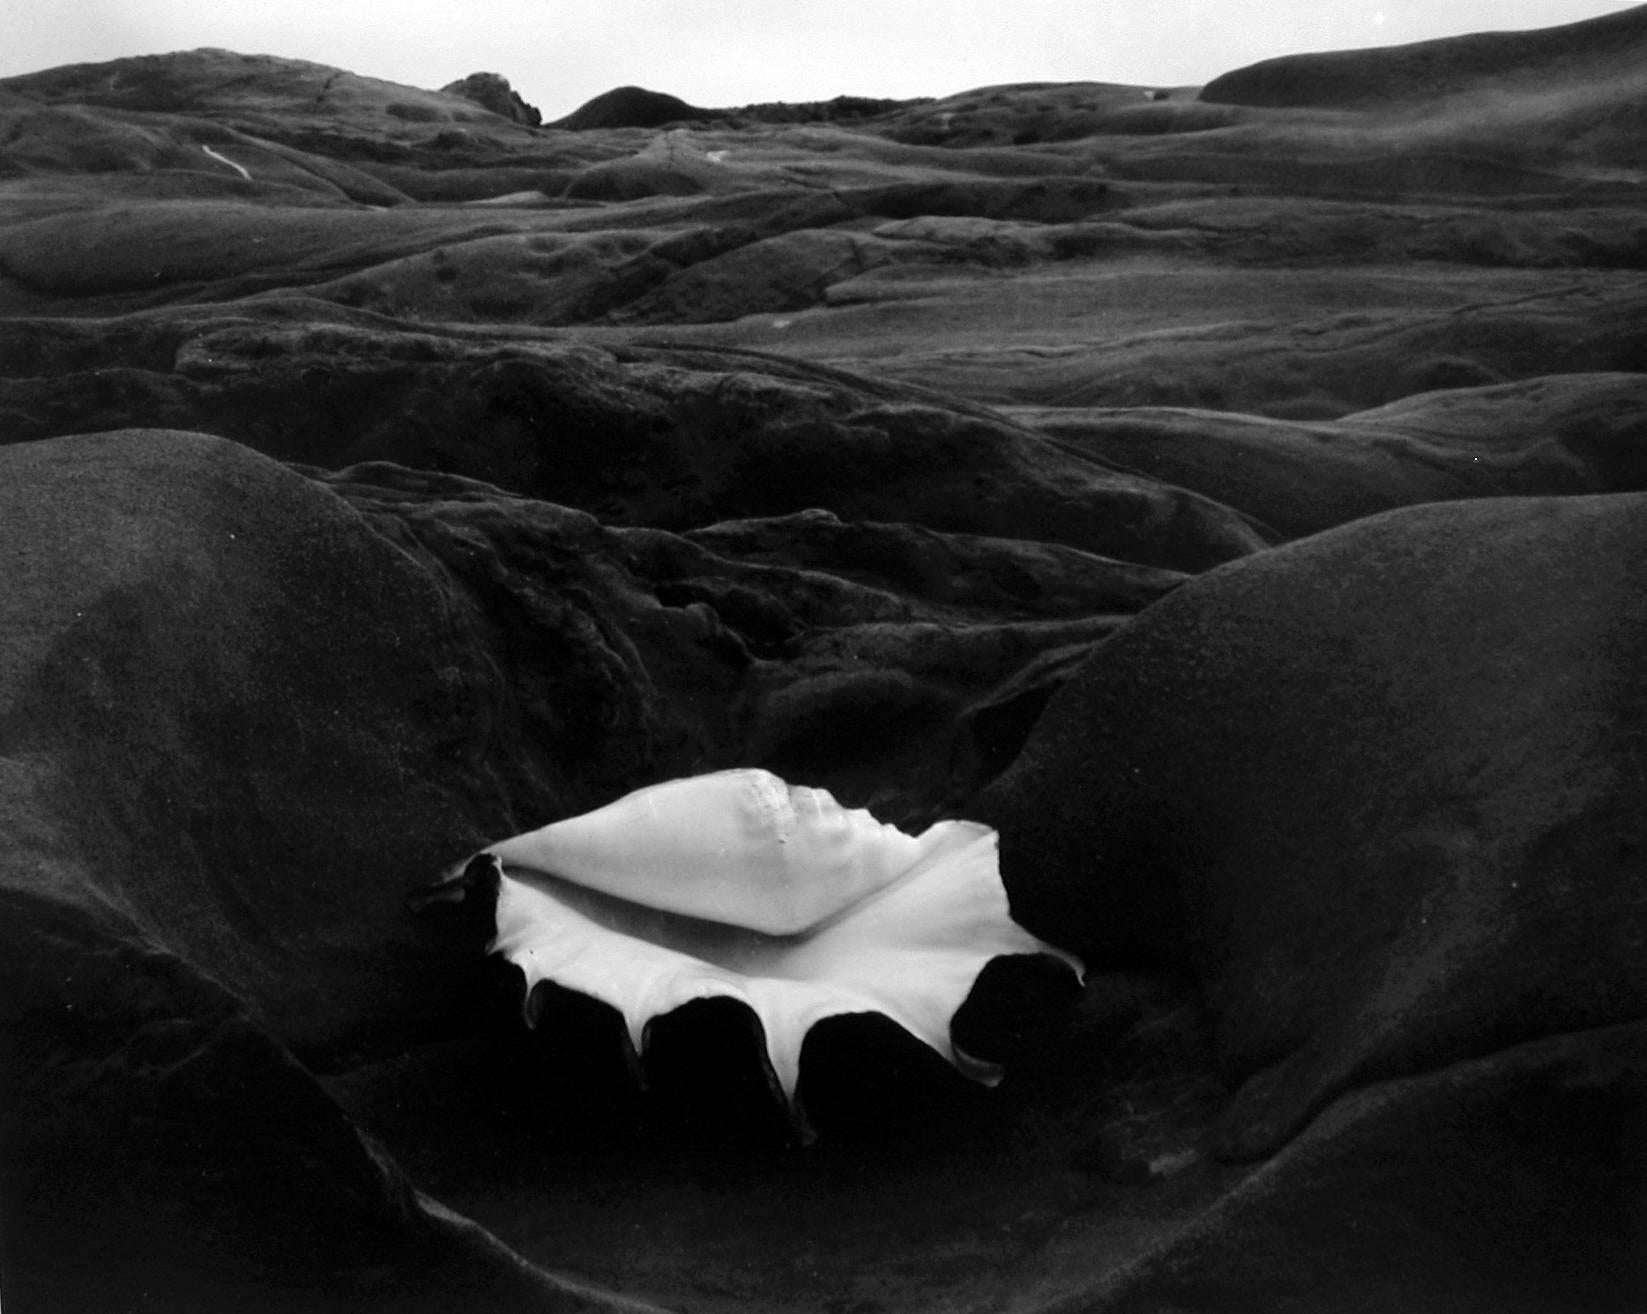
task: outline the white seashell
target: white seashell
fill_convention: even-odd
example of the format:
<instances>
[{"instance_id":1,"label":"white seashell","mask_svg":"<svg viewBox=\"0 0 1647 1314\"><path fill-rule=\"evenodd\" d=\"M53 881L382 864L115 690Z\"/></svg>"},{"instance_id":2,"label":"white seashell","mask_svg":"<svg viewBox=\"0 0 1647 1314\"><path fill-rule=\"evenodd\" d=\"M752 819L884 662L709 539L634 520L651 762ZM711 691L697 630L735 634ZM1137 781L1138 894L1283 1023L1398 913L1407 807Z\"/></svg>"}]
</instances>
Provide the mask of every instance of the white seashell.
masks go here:
<instances>
[{"instance_id":1,"label":"white seashell","mask_svg":"<svg viewBox=\"0 0 1647 1314\"><path fill-rule=\"evenodd\" d=\"M793 1107L803 1038L813 1024L829 1016L870 1011L886 1015L974 1079L993 1083L1000 1071L955 1049L949 1024L987 961L998 955L1045 952L1082 972L1081 962L1013 923L999 874L995 831L968 821L941 821L916 837L876 821L865 811L843 809L826 791L792 787L765 771L743 770L673 781L636 792L605 807L483 849L501 865L493 951L523 970L526 996L544 979L603 1000L621 1012L636 1052L643 1050L647 1022L695 998L726 997L742 1000L761 1021L770 1072Z\"/></svg>"},{"instance_id":2,"label":"white seashell","mask_svg":"<svg viewBox=\"0 0 1647 1314\"><path fill-rule=\"evenodd\" d=\"M599 810L573 817L488 847L507 867L533 871L653 907L782 936L802 932L876 891L914 865L930 842L876 821L867 811L843 809L828 791L791 785L765 770L741 769L670 781L636 791Z\"/></svg>"}]
</instances>

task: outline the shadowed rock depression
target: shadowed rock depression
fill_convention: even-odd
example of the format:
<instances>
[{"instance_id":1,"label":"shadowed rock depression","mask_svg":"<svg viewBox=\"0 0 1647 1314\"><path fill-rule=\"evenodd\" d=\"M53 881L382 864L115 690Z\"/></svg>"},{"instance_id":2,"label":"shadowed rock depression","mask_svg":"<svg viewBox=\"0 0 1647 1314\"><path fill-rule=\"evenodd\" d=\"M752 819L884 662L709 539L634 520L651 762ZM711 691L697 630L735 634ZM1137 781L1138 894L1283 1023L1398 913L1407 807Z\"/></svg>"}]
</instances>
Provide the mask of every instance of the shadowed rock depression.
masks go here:
<instances>
[{"instance_id":1,"label":"shadowed rock depression","mask_svg":"<svg viewBox=\"0 0 1647 1314\"><path fill-rule=\"evenodd\" d=\"M550 123L496 72L423 91L296 60L202 49L0 80L0 1297L14 1310L1318 1311L1620 1311L1647 1306L1647 121L1647 6L1560 28L1268 61L1190 89L1091 83L990 86L948 97L709 108L623 86ZM993 826L1013 919L1086 963L1085 987L1045 957L995 958L952 1020L954 1047L1007 1074L985 1090L882 1016L832 1015L807 1031L797 1078L817 1144L799 1147L743 1004L699 999L652 1019L633 1070L615 1009L544 980L521 1008L521 971L484 952L495 928L484 890L411 897L475 850L669 779L758 767L914 833L950 817Z\"/></svg>"}]
</instances>

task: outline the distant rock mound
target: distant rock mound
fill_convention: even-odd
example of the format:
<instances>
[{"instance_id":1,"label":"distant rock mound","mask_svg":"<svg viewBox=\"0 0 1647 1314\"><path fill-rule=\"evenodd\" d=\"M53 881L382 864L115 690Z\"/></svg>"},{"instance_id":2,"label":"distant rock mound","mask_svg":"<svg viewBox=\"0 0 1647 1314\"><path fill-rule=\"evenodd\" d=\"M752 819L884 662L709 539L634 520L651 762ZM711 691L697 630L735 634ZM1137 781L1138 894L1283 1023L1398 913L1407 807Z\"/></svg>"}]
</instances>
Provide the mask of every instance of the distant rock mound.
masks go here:
<instances>
[{"instance_id":1,"label":"distant rock mound","mask_svg":"<svg viewBox=\"0 0 1647 1314\"><path fill-rule=\"evenodd\" d=\"M512 87L507 78L497 73L478 72L440 88L444 94L458 95L479 105L493 113L517 123L535 127L542 124L542 116L539 110L525 101Z\"/></svg>"},{"instance_id":2,"label":"distant rock mound","mask_svg":"<svg viewBox=\"0 0 1647 1314\"><path fill-rule=\"evenodd\" d=\"M856 121L874 118L929 103L931 98L907 100L841 95L825 101L791 102L761 102L740 107L735 112L738 118L770 123L802 123Z\"/></svg>"},{"instance_id":3,"label":"distant rock mound","mask_svg":"<svg viewBox=\"0 0 1647 1314\"><path fill-rule=\"evenodd\" d=\"M1201 91L1201 101L1262 107L1347 107L1433 98L1510 82L1582 82L1633 66L1636 70L1647 55L1647 5L1592 19L1533 31L1487 32L1383 48L1301 54L1262 61L1215 78Z\"/></svg>"},{"instance_id":4,"label":"distant rock mound","mask_svg":"<svg viewBox=\"0 0 1647 1314\"><path fill-rule=\"evenodd\" d=\"M604 93L590 100L569 115L548 126L577 131L632 127L658 127L669 123L708 117L712 112L694 106L674 96L634 86L624 86Z\"/></svg>"},{"instance_id":5,"label":"distant rock mound","mask_svg":"<svg viewBox=\"0 0 1647 1314\"><path fill-rule=\"evenodd\" d=\"M384 88L392 86L311 61L210 48L122 58L107 62L66 65L5 80L5 88L37 103L93 106L149 113L218 114L248 109L279 110L336 96L338 82Z\"/></svg>"}]
</instances>

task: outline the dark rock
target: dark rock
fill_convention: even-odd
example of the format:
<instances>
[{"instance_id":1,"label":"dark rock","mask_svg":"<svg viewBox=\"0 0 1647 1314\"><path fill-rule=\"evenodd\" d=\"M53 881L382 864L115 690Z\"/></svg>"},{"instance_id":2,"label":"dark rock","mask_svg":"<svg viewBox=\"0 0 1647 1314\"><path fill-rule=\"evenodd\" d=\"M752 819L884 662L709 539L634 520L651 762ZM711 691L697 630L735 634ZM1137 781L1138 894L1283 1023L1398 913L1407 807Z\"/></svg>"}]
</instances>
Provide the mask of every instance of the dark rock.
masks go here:
<instances>
[{"instance_id":1,"label":"dark rock","mask_svg":"<svg viewBox=\"0 0 1647 1314\"><path fill-rule=\"evenodd\" d=\"M1483 388L1466 382L1332 421L1306 422L1197 410L1048 408L1019 414L1049 436L1078 446L1105 461L1219 499L1290 539L1404 505L1492 496L1639 491L1647 486L1647 375L1573 374Z\"/></svg>"},{"instance_id":2,"label":"dark rock","mask_svg":"<svg viewBox=\"0 0 1647 1314\"><path fill-rule=\"evenodd\" d=\"M378 327L256 325L240 321L185 334L170 370L101 368L81 389L28 376L8 388L7 406L31 418L13 429L15 437L102 427L122 415L136 421L222 433L279 458L335 467L372 459L463 475L595 514L610 523L685 530L727 519L786 515L816 507L847 519L915 523L950 533L1024 538L1171 570L1197 570L1266 545L1264 535L1244 518L1201 496L1125 473L987 413L906 389L879 389L838 373L750 354L632 348L618 352L540 344L518 350ZM138 338L134 361L156 349Z\"/></svg>"},{"instance_id":3,"label":"dark rock","mask_svg":"<svg viewBox=\"0 0 1647 1314\"><path fill-rule=\"evenodd\" d=\"M968 748L967 711L1013 690L1050 689L1094 639L1177 579L1076 554L812 516L718 526L698 543L655 530L604 528L590 517L456 478L386 466L354 467L318 483L219 438L129 430L4 449L7 589L3 748L4 1027L20 1062L6 1065L4 1161L7 1272L32 1308L92 1305L137 1283L170 1308L276 1307L294 1291L316 1309L447 1301L459 1287L512 1308L565 1307L567 1289L427 1198L341 1112L314 1073L348 1075L432 1042L505 1050L519 1015L499 1004L474 943L411 924L400 898L481 840L592 805L647 780L735 763L770 762L901 819L928 818L1001 767L1013 747ZM824 1081L820 1106L854 1126L877 1086ZM922 1051L910 1079L951 1093L957 1078ZM426 1145L444 1112L397 1111ZM863 1045L847 1029L824 1047L847 1069ZM670 1051L684 1054L700 1031L685 1021ZM1047 624L1046 609L1088 612L1090 619ZM892 1072L913 1060L892 1044Z\"/></svg>"},{"instance_id":4,"label":"dark rock","mask_svg":"<svg viewBox=\"0 0 1647 1314\"><path fill-rule=\"evenodd\" d=\"M1007 718L1000 708L1043 701L1090 645L1179 581L1177 576L1063 549L920 530L908 525L847 524L824 512L721 524L687 536L603 526L588 516L444 476L417 475L395 466L363 466L325 477L384 531L453 580L485 648L514 672L487 685L488 772L507 786L496 830L516 829L520 806L571 813L595 806L643 782L722 766L757 765L826 786L888 818L929 820L1004 766L1028 729L1028 718ZM515 662L521 653L557 653L553 666Z\"/></svg>"},{"instance_id":5,"label":"dark rock","mask_svg":"<svg viewBox=\"0 0 1647 1314\"><path fill-rule=\"evenodd\" d=\"M711 189L711 180L697 160L673 158L666 142L663 149L657 152L647 151L633 157L597 163L582 171L568 182L564 193L565 199L589 202L621 203L657 197L694 197Z\"/></svg>"},{"instance_id":6,"label":"dark rock","mask_svg":"<svg viewBox=\"0 0 1647 1314\"><path fill-rule=\"evenodd\" d=\"M91 107L148 116L200 115L263 139L323 153L372 154L387 141L418 142L455 123L486 124L511 132L465 98L398 85L308 61L208 48L120 59L104 63L69 65L4 80L0 87L37 104Z\"/></svg>"},{"instance_id":7,"label":"dark rock","mask_svg":"<svg viewBox=\"0 0 1647 1314\"><path fill-rule=\"evenodd\" d=\"M1549 1038L1426 1074L1371 1086L1340 1101L1269 1163L1162 1243L1098 1282L1056 1281L1046 1293L1047 1308L1081 1307L1130 1314L1153 1311L1445 1309L1545 1314L1552 1310L1604 1313L1637 1307L1647 1286L1641 1239L1647 1227L1647 1189L1641 1149L1647 1126L1647 1036L1639 1023ZM1054 1270L1065 1243L1038 1261Z\"/></svg>"},{"instance_id":8,"label":"dark rock","mask_svg":"<svg viewBox=\"0 0 1647 1314\"><path fill-rule=\"evenodd\" d=\"M568 1294L475 1227L423 1198L320 1088L311 1072L440 1026L466 990L448 949L424 942L400 910L408 877L436 865L472 807L459 780L475 676L435 577L381 537L334 494L233 444L196 435L141 432L9 447L1 454L7 587L0 725L5 791L0 797L3 999L7 1296L27 1308L91 1308L145 1289L164 1308L274 1308L291 1299L338 1310L391 1299L405 1309L446 1304L458 1290L502 1308L563 1308Z\"/></svg>"},{"instance_id":9,"label":"dark rock","mask_svg":"<svg viewBox=\"0 0 1647 1314\"><path fill-rule=\"evenodd\" d=\"M421 1195L378 1145L362 1135L307 1071L218 985L152 942L154 929L121 924L7 884L1 934L8 1060L0 1074L7 1115L0 1150L8 1211L0 1246L8 1304L25 1311L134 1307L187 1311L229 1308L259 1310L441 1309L458 1297L477 1308L503 1310L636 1309L544 1276L481 1229ZM168 922L175 927L186 910L174 907Z\"/></svg>"},{"instance_id":10,"label":"dark rock","mask_svg":"<svg viewBox=\"0 0 1647 1314\"><path fill-rule=\"evenodd\" d=\"M708 118L712 112L697 108L674 96L634 86L623 86L598 95L565 117L548 125L555 128L577 131L624 128L645 128L658 127L671 123Z\"/></svg>"},{"instance_id":11,"label":"dark rock","mask_svg":"<svg viewBox=\"0 0 1647 1314\"><path fill-rule=\"evenodd\" d=\"M1634 581L1647 552L1641 496L1445 504L1379 516L1206 575L1169 595L1100 648L1050 705L1015 765L971 809L1002 830L1003 869L1018 917L1099 965L1173 965L1200 980L1215 1023L1223 1074L1241 1087L1224 1121L1225 1150L1241 1156L1274 1152L1342 1091L1544 1037L1630 1021L1647 1001L1637 745L1647 713L1636 670L1647 642L1647 608Z\"/></svg>"},{"instance_id":12,"label":"dark rock","mask_svg":"<svg viewBox=\"0 0 1647 1314\"><path fill-rule=\"evenodd\" d=\"M480 72L472 74L441 89L444 94L459 95L510 121L533 127L539 126L543 119L537 108L526 103L511 86L507 78L495 73Z\"/></svg>"},{"instance_id":13,"label":"dark rock","mask_svg":"<svg viewBox=\"0 0 1647 1314\"><path fill-rule=\"evenodd\" d=\"M1647 15L1638 6L1573 23L1531 31L1486 32L1381 48L1283 56L1227 73L1210 81L1199 94L1204 101L1260 106L1336 106L1401 102L1479 90L1493 84L1571 79L1592 81L1638 61L1647 42Z\"/></svg>"},{"instance_id":14,"label":"dark rock","mask_svg":"<svg viewBox=\"0 0 1647 1314\"><path fill-rule=\"evenodd\" d=\"M842 95L822 102L766 102L741 106L727 113L739 119L767 123L847 122L881 117L926 102L919 100L908 100Z\"/></svg>"}]
</instances>

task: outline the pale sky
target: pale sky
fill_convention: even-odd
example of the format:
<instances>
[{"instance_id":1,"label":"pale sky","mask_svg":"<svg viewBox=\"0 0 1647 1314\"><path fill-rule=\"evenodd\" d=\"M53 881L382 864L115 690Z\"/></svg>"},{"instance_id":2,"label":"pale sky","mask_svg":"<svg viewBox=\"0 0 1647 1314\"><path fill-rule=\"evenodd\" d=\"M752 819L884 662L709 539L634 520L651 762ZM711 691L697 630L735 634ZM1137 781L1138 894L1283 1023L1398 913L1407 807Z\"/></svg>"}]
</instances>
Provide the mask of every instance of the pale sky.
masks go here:
<instances>
[{"instance_id":1,"label":"pale sky","mask_svg":"<svg viewBox=\"0 0 1647 1314\"><path fill-rule=\"evenodd\" d=\"M1000 82L1093 80L1150 85L1199 84L1224 71L1278 54L1401 43L1464 32L1545 27L1635 7L1620 0L829 0L431 0L0 0L0 77L73 63L210 46L304 59L431 90L477 70L501 73L551 120L615 85L638 84L711 108L769 100L816 100L843 94L892 97L937 96Z\"/></svg>"}]
</instances>

